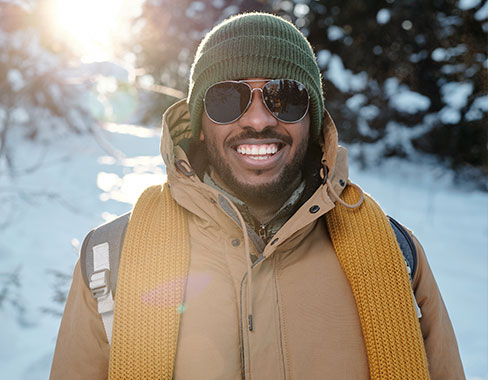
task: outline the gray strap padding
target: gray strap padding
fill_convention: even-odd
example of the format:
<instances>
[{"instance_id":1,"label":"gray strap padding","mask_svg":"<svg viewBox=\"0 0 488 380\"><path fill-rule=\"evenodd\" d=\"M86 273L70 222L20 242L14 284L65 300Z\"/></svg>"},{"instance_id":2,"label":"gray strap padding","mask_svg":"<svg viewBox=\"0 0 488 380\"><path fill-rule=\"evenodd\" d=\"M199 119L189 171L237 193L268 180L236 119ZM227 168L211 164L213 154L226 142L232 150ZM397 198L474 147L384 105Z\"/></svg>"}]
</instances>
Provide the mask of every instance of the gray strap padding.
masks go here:
<instances>
[{"instance_id":1,"label":"gray strap padding","mask_svg":"<svg viewBox=\"0 0 488 380\"><path fill-rule=\"evenodd\" d=\"M89 232L84 241L80 253L80 264L84 281L87 287L90 287L90 280L92 275L95 271L94 266L93 248L104 243L108 243L109 247L109 259L110 269L109 278L111 290L115 297L116 284L119 264L127 227L130 216L130 211L111 221L104 224L96 228Z\"/></svg>"},{"instance_id":2,"label":"gray strap padding","mask_svg":"<svg viewBox=\"0 0 488 380\"><path fill-rule=\"evenodd\" d=\"M396 238L404 257L407 267L408 273L410 277L410 280L413 284L413 280L415 273L417 265L417 251L414 243L412 238L406 229L398 222L394 219L392 217L388 216L390 223L395 234ZM415 294L412 287L412 295L416 312L418 318L422 318L422 313L416 299Z\"/></svg>"},{"instance_id":3,"label":"gray strap padding","mask_svg":"<svg viewBox=\"0 0 488 380\"><path fill-rule=\"evenodd\" d=\"M409 275L412 282L417 266L417 253L415 245L410 235L406 229L398 222L392 217L388 216L391 225L395 234L398 243L405 259L407 266L409 270Z\"/></svg>"}]
</instances>

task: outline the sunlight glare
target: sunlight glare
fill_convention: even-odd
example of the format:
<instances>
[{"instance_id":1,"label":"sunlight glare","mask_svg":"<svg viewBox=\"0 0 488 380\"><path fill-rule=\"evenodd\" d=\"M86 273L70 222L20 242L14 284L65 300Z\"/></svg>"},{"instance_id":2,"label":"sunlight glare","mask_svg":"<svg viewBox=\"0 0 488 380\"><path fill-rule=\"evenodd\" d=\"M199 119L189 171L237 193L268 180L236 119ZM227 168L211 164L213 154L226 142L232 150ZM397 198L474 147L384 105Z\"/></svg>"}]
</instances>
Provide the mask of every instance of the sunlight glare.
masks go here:
<instances>
[{"instance_id":1,"label":"sunlight glare","mask_svg":"<svg viewBox=\"0 0 488 380\"><path fill-rule=\"evenodd\" d=\"M129 34L129 22L130 12L134 13L135 8L134 5L139 2L130 2L126 0L86 0L82 1L78 0L55 0L54 7L55 28L61 38L63 39L79 53L83 61L93 61L108 60L114 56L116 44L124 34Z\"/></svg>"}]
</instances>

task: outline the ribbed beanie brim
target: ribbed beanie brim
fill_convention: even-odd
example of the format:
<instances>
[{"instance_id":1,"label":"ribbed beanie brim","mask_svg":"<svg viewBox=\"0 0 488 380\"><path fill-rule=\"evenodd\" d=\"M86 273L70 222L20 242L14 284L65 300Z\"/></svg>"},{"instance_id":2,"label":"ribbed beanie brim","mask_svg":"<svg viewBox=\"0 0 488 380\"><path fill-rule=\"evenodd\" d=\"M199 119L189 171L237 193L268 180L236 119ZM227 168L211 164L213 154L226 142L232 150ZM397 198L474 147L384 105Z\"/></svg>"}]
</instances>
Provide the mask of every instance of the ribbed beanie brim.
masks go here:
<instances>
[{"instance_id":1,"label":"ribbed beanie brim","mask_svg":"<svg viewBox=\"0 0 488 380\"><path fill-rule=\"evenodd\" d=\"M321 75L312 49L309 43L302 33L291 23L280 17L265 13L248 13L231 17L215 27L207 34L198 47L192 67L189 88L188 101L191 119L192 134L195 139L199 137L201 126L201 117L203 110L203 96L208 87L217 82L225 80L236 80L248 78L294 79L304 84L309 92L310 96L311 133L314 138L319 136L324 109Z\"/></svg>"}]
</instances>

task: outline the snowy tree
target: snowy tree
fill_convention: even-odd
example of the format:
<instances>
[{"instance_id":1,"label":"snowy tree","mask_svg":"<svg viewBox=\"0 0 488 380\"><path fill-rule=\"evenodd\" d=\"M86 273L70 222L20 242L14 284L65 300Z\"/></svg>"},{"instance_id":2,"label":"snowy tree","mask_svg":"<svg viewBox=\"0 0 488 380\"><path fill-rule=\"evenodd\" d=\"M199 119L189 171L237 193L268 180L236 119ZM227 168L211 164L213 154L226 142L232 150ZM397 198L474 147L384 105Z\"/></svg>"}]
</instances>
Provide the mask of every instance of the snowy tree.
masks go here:
<instances>
[{"instance_id":1,"label":"snowy tree","mask_svg":"<svg viewBox=\"0 0 488 380\"><path fill-rule=\"evenodd\" d=\"M93 122L86 97L88 82L73 71L63 57L48 50L41 41L39 31L33 27L33 15L35 8L24 2L14 1L0 1L0 168L11 173L15 172L16 164L13 136L30 139L45 140L56 138L67 132L79 133L88 130Z\"/></svg>"},{"instance_id":2,"label":"snowy tree","mask_svg":"<svg viewBox=\"0 0 488 380\"><path fill-rule=\"evenodd\" d=\"M296 2L292 10L286 10L303 28L318 51L319 62L326 78L327 105L338 121L342 138L349 142L363 141L378 144L383 155L408 156L419 150L435 154L449 159L454 166L472 165L488 171L487 135L486 120L488 108L486 69L488 64L486 45L486 34L488 27L488 4L477 0L436 0L428 3L417 0L397 1L393 0L365 2L324 0L320 1Z\"/></svg>"}]
</instances>

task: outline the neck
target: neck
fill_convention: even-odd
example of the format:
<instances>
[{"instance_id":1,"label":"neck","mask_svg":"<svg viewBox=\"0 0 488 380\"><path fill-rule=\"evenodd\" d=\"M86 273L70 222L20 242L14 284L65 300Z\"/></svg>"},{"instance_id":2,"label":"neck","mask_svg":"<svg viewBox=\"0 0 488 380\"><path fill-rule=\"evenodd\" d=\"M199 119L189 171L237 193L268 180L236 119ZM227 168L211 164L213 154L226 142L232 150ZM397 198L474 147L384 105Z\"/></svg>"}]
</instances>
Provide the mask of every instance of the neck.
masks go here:
<instances>
[{"instance_id":1,"label":"neck","mask_svg":"<svg viewBox=\"0 0 488 380\"><path fill-rule=\"evenodd\" d=\"M274 216L283 205L288 199L300 183L300 178L295 184L295 181L288 191L284 191L278 194L270 194L270 197L266 199L242 199L248 208L250 213L262 224L267 224Z\"/></svg>"},{"instance_id":2,"label":"neck","mask_svg":"<svg viewBox=\"0 0 488 380\"><path fill-rule=\"evenodd\" d=\"M252 216L258 220L262 224L267 224L290 197L300 184L302 180L302 176L297 176L295 180L289 184L289 186L278 193L269 194L269 196L265 198L252 198L241 195L236 195L212 169L210 175L215 184L228 193L237 198L245 204Z\"/></svg>"}]
</instances>

